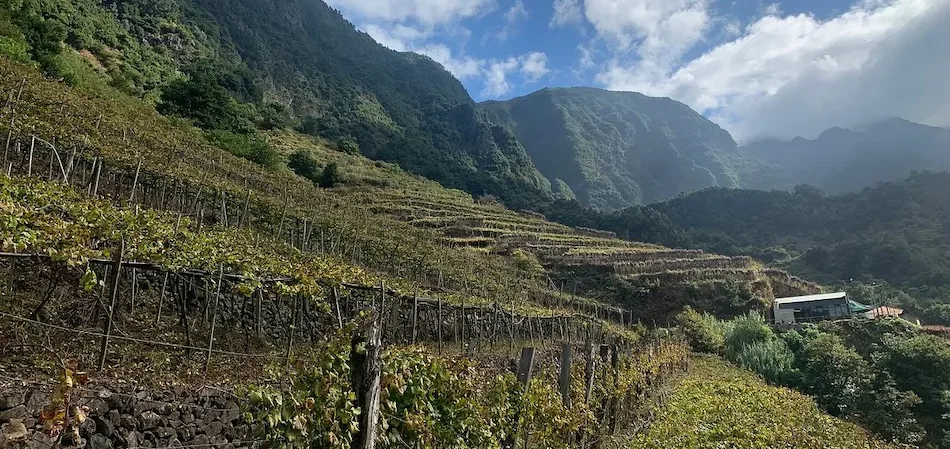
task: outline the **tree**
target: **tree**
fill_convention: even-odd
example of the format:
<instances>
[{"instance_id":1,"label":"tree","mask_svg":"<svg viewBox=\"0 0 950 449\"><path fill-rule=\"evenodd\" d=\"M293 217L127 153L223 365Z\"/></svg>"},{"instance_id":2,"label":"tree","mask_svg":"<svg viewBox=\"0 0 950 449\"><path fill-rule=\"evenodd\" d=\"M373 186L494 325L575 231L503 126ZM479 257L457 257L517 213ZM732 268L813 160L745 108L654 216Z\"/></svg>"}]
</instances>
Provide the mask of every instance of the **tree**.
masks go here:
<instances>
[{"instance_id":1,"label":"tree","mask_svg":"<svg viewBox=\"0 0 950 449\"><path fill-rule=\"evenodd\" d=\"M343 181L336 162L330 162L324 169L322 174L319 179L319 186L325 188L331 188Z\"/></svg>"},{"instance_id":2,"label":"tree","mask_svg":"<svg viewBox=\"0 0 950 449\"><path fill-rule=\"evenodd\" d=\"M298 150L291 155L288 162L288 167L298 175L303 177L311 181L316 185L320 185L322 182L322 174L317 164L309 152L302 150Z\"/></svg>"}]
</instances>

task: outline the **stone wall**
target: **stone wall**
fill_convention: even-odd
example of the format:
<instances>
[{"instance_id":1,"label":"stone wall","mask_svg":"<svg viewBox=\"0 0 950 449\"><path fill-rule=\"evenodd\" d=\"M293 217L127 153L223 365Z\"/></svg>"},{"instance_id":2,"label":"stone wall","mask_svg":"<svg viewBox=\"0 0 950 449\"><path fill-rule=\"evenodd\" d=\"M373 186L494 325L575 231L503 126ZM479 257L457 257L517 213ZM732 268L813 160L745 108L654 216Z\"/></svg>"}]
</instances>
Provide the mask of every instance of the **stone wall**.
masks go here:
<instances>
[{"instance_id":1,"label":"stone wall","mask_svg":"<svg viewBox=\"0 0 950 449\"><path fill-rule=\"evenodd\" d=\"M254 430L242 417L241 400L230 393L207 387L197 391L192 391L179 387L151 393L142 389L124 390L120 388L87 387L74 392L72 403L85 408L88 418L80 427L81 440L75 443L68 435L60 440L61 447L71 447L91 449L126 448L172 448L183 447L233 449L261 447L263 443L252 437ZM55 444L47 435L39 418L43 409L49 405L53 388L45 385L19 389L14 385L0 386L0 448L50 449Z\"/></svg>"}]
</instances>

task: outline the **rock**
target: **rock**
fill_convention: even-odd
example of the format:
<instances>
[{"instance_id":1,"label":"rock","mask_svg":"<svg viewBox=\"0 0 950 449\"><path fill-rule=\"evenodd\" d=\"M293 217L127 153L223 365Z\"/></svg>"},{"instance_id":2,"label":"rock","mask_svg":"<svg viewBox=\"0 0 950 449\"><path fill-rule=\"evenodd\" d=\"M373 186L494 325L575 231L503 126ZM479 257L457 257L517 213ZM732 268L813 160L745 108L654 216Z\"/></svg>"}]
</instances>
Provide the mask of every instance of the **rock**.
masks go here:
<instances>
[{"instance_id":1,"label":"rock","mask_svg":"<svg viewBox=\"0 0 950 449\"><path fill-rule=\"evenodd\" d=\"M168 415L168 419L171 421L180 421L181 417L181 413L176 410L171 412Z\"/></svg>"},{"instance_id":2,"label":"rock","mask_svg":"<svg viewBox=\"0 0 950 449\"><path fill-rule=\"evenodd\" d=\"M238 420L240 417L240 409L237 403L232 401L228 401L226 405L226 411L222 412L221 420L224 422L232 422Z\"/></svg>"},{"instance_id":3,"label":"rock","mask_svg":"<svg viewBox=\"0 0 950 449\"><path fill-rule=\"evenodd\" d=\"M29 396L25 404L26 408L31 412L33 412L29 414L39 414L50 402L50 395L46 393L39 391L33 391Z\"/></svg>"},{"instance_id":4,"label":"rock","mask_svg":"<svg viewBox=\"0 0 950 449\"><path fill-rule=\"evenodd\" d=\"M221 434L224 426L220 421L213 421L207 425L205 429L205 433L210 437L213 437Z\"/></svg>"},{"instance_id":5,"label":"rock","mask_svg":"<svg viewBox=\"0 0 950 449\"><path fill-rule=\"evenodd\" d=\"M88 439L92 434L96 432L97 428L96 419L88 418L80 424L80 435L84 438Z\"/></svg>"},{"instance_id":6,"label":"rock","mask_svg":"<svg viewBox=\"0 0 950 449\"><path fill-rule=\"evenodd\" d=\"M99 416L105 415L109 409L107 404L105 400L98 398L90 398L84 405L89 408L90 415Z\"/></svg>"},{"instance_id":7,"label":"rock","mask_svg":"<svg viewBox=\"0 0 950 449\"><path fill-rule=\"evenodd\" d=\"M28 429L29 429L37 425L37 421L35 418L31 417L27 417L22 420L23 425Z\"/></svg>"},{"instance_id":8,"label":"rock","mask_svg":"<svg viewBox=\"0 0 950 449\"><path fill-rule=\"evenodd\" d=\"M150 431L144 431L142 435L144 440L147 442L152 443L156 441L156 438L154 433Z\"/></svg>"},{"instance_id":9,"label":"rock","mask_svg":"<svg viewBox=\"0 0 950 449\"><path fill-rule=\"evenodd\" d=\"M157 409L157 403L150 401L145 400L141 400L135 399L132 408L132 413L137 416L147 411L153 411Z\"/></svg>"},{"instance_id":10,"label":"rock","mask_svg":"<svg viewBox=\"0 0 950 449\"><path fill-rule=\"evenodd\" d=\"M21 394L7 394L1 397L0 398L0 411L3 411L11 409L19 405L24 404L24 394L20 393Z\"/></svg>"},{"instance_id":11,"label":"rock","mask_svg":"<svg viewBox=\"0 0 950 449\"><path fill-rule=\"evenodd\" d=\"M154 429L158 427L161 421L161 416L151 411L146 411L140 415L141 428L145 430L150 430Z\"/></svg>"},{"instance_id":12,"label":"rock","mask_svg":"<svg viewBox=\"0 0 950 449\"><path fill-rule=\"evenodd\" d=\"M204 419L199 418L195 420L194 423L199 429L204 429L206 425Z\"/></svg>"},{"instance_id":13,"label":"rock","mask_svg":"<svg viewBox=\"0 0 950 449\"><path fill-rule=\"evenodd\" d=\"M230 439L234 439L236 436L235 431L235 427L231 424L229 423L224 426L222 433L226 438Z\"/></svg>"},{"instance_id":14,"label":"rock","mask_svg":"<svg viewBox=\"0 0 950 449\"><path fill-rule=\"evenodd\" d=\"M0 423L5 423L10 422L15 419L21 420L29 416L27 406L21 404L7 410L0 412Z\"/></svg>"},{"instance_id":15,"label":"rock","mask_svg":"<svg viewBox=\"0 0 950 449\"><path fill-rule=\"evenodd\" d=\"M163 427L156 430L156 437L163 439L171 437L177 435L174 429L167 427Z\"/></svg>"},{"instance_id":16,"label":"rock","mask_svg":"<svg viewBox=\"0 0 950 449\"><path fill-rule=\"evenodd\" d=\"M45 432L35 431L32 436L27 438L27 447L31 449L50 449L53 445L52 441Z\"/></svg>"},{"instance_id":17,"label":"rock","mask_svg":"<svg viewBox=\"0 0 950 449\"><path fill-rule=\"evenodd\" d=\"M177 420L168 419L167 422L167 426L176 429L183 427L183 423L181 421Z\"/></svg>"},{"instance_id":18,"label":"rock","mask_svg":"<svg viewBox=\"0 0 950 449\"><path fill-rule=\"evenodd\" d=\"M134 431L138 429L139 423L133 416L129 415L122 415L120 421L120 426L125 429Z\"/></svg>"},{"instance_id":19,"label":"rock","mask_svg":"<svg viewBox=\"0 0 950 449\"><path fill-rule=\"evenodd\" d=\"M108 438L102 435L103 434L96 433L89 438L87 445L88 449L113 449L112 441Z\"/></svg>"},{"instance_id":20,"label":"rock","mask_svg":"<svg viewBox=\"0 0 950 449\"><path fill-rule=\"evenodd\" d=\"M102 435L106 437L110 437L113 433L115 429L115 426L111 420L100 417L95 418L95 422L96 428L95 433Z\"/></svg>"},{"instance_id":21,"label":"rock","mask_svg":"<svg viewBox=\"0 0 950 449\"><path fill-rule=\"evenodd\" d=\"M202 447L207 447L210 443L210 439L205 435L197 435L189 446Z\"/></svg>"},{"instance_id":22,"label":"rock","mask_svg":"<svg viewBox=\"0 0 950 449\"><path fill-rule=\"evenodd\" d=\"M182 448L183 444L178 439L173 437L168 441L167 446L169 449Z\"/></svg>"},{"instance_id":23,"label":"rock","mask_svg":"<svg viewBox=\"0 0 950 449\"><path fill-rule=\"evenodd\" d=\"M19 420L13 420L8 423L0 427L0 447L6 447L10 446L14 443L25 441L28 434L29 434L25 425Z\"/></svg>"},{"instance_id":24,"label":"rock","mask_svg":"<svg viewBox=\"0 0 950 449\"><path fill-rule=\"evenodd\" d=\"M118 410L110 410L107 415L108 420L112 423L113 427L117 427L120 426L121 422L121 415Z\"/></svg>"},{"instance_id":25,"label":"rock","mask_svg":"<svg viewBox=\"0 0 950 449\"><path fill-rule=\"evenodd\" d=\"M181 421L186 424L190 424L194 422L195 418L193 414L189 411L190 412L185 412L181 417Z\"/></svg>"},{"instance_id":26,"label":"rock","mask_svg":"<svg viewBox=\"0 0 950 449\"><path fill-rule=\"evenodd\" d=\"M133 430L127 433L124 437L125 443L125 447L129 449L134 449L140 447L140 441L138 432Z\"/></svg>"}]
</instances>

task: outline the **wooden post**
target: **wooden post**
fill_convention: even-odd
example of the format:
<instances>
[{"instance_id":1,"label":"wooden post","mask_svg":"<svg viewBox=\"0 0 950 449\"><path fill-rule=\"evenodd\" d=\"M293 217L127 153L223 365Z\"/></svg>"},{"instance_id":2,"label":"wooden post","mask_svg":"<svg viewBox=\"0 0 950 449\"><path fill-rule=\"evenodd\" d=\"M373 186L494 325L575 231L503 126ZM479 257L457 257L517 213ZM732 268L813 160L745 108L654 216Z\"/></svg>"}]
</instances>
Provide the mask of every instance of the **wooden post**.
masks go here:
<instances>
[{"instance_id":1,"label":"wooden post","mask_svg":"<svg viewBox=\"0 0 950 449\"><path fill-rule=\"evenodd\" d=\"M373 311L373 317L370 327L365 335L356 334L352 340L351 353L351 359L353 364L352 379L353 388L356 393L357 403L363 412L359 415L359 427L352 447L359 449L375 449L376 427L380 411L379 407L381 391L381 331L380 326L381 314L377 311ZM361 346L366 348L361 352L357 349Z\"/></svg>"},{"instance_id":2,"label":"wooden post","mask_svg":"<svg viewBox=\"0 0 950 449\"><path fill-rule=\"evenodd\" d=\"M342 316L339 299L339 294L337 288L333 286L332 291L332 295L334 300L335 306L336 315L339 329L343 330L343 323Z\"/></svg>"},{"instance_id":3,"label":"wooden post","mask_svg":"<svg viewBox=\"0 0 950 449\"><path fill-rule=\"evenodd\" d=\"M160 293L160 301L158 307L155 323L157 327L159 323L161 318L163 306L166 294L166 290L168 282L169 276L169 271L164 273L163 281Z\"/></svg>"},{"instance_id":4,"label":"wooden post","mask_svg":"<svg viewBox=\"0 0 950 449\"><path fill-rule=\"evenodd\" d=\"M207 357L206 359L205 372L207 372L209 366L213 350L214 336L216 323L216 319L218 308L223 277L223 262L219 266L219 273L216 287L213 311L212 312L211 324Z\"/></svg>"},{"instance_id":5,"label":"wooden post","mask_svg":"<svg viewBox=\"0 0 950 449\"><path fill-rule=\"evenodd\" d=\"M587 357L585 369L585 403L589 404L592 398L594 384L596 365L596 356L595 345L591 343L590 337L588 337L588 342L586 346L587 350Z\"/></svg>"},{"instance_id":6,"label":"wooden post","mask_svg":"<svg viewBox=\"0 0 950 449\"><path fill-rule=\"evenodd\" d=\"M92 183L91 197L96 197L98 191L101 173L102 164L104 163L102 157L94 159L94 173ZM98 163L95 162L98 161Z\"/></svg>"},{"instance_id":7,"label":"wooden post","mask_svg":"<svg viewBox=\"0 0 950 449\"><path fill-rule=\"evenodd\" d=\"M36 137L33 135L30 148L28 155L28 164L27 177L32 177L32 169L33 159L35 144Z\"/></svg>"},{"instance_id":8,"label":"wooden post","mask_svg":"<svg viewBox=\"0 0 950 449\"><path fill-rule=\"evenodd\" d=\"M255 332L257 336L260 336L263 330L262 317L263 289L257 289L257 295L255 317Z\"/></svg>"},{"instance_id":9,"label":"wooden post","mask_svg":"<svg viewBox=\"0 0 950 449\"><path fill-rule=\"evenodd\" d=\"M299 296L295 294L294 298L291 315L291 319L290 332L288 339L285 357L285 364L290 364L290 357L292 350L293 341L297 324L298 318L299 300Z\"/></svg>"},{"instance_id":10,"label":"wooden post","mask_svg":"<svg viewBox=\"0 0 950 449\"><path fill-rule=\"evenodd\" d=\"M131 193L129 198L129 202L131 205L134 201L136 190L138 183L140 172L142 164L142 160L140 159L137 165L131 189Z\"/></svg>"},{"instance_id":11,"label":"wooden post","mask_svg":"<svg viewBox=\"0 0 950 449\"><path fill-rule=\"evenodd\" d=\"M418 292L416 288L413 298L412 323L411 340L411 344L415 345L417 338L417 331L418 311L419 303Z\"/></svg>"},{"instance_id":12,"label":"wooden post","mask_svg":"<svg viewBox=\"0 0 950 449\"><path fill-rule=\"evenodd\" d=\"M241 217L239 225L240 227L244 227L247 222L247 217L250 199L251 194L251 190L248 188Z\"/></svg>"},{"instance_id":13,"label":"wooden post","mask_svg":"<svg viewBox=\"0 0 950 449\"><path fill-rule=\"evenodd\" d=\"M113 321L115 305L118 293L118 286L121 275L120 271L122 264L122 259L124 251L124 239L122 239L113 262L113 279L110 292L111 298L110 305L105 326L105 334L102 341L99 365L97 370L102 371L104 367L107 354L109 341L113 325Z\"/></svg>"},{"instance_id":14,"label":"wooden post","mask_svg":"<svg viewBox=\"0 0 950 449\"><path fill-rule=\"evenodd\" d=\"M130 316L134 314L135 310L135 304L137 289L137 269L132 267L131 272L131 287L130 310Z\"/></svg>"},{"instance_id":15,"label":"wooden post","mask_svg":"<svg viewBox=\"0 0 950 449\"><path fill-rule=\"evenodd\" d=\"M466 315L465 296L463 293L462 298L460 317L461 322L460 329L459 340L460 354L464 355L465 351L466 335Z\"/></svg>"},{"instance_id":16,"label":"wooden post","mask_svg":"<svg viewBox=\"0 0 950 449\"><path fill-rule=\"evenodd\" d=\"M562 398L562 402L565 408L569 410L571 409L571 400L570 395L572 352L572 346L569 344L563 344L560 365L559 387Z\"/></svg>"},{"instance_id":17,"label":"wooden post","mask_svg":"<svg viewBox=\"0 0 950 449\"><path fill-rule=\"evenodd\" d=\"M443 352L443 306L442 299L438 297L438 323L437 328L438 332L438 352L441 356Z\"/></svg>"},{"instance_id":18,"label":"wooden post","mask_svg":"<svg viewBox=\"0 0 950 449\"><path fill-rule=\"evenodd\" d=\"M518 382L522 384L526 392L531 379L535 352L535 348L531 347L523 347L518 369L517 378Z\"/></svg>"}]
</instances>

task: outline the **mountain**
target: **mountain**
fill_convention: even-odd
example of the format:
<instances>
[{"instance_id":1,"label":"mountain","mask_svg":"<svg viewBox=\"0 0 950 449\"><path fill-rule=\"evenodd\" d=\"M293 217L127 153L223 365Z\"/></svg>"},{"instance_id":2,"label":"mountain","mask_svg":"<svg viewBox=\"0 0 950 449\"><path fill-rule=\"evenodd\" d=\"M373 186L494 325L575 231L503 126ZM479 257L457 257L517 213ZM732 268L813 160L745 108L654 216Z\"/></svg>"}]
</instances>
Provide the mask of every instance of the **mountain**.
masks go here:
<instances>
[{"instance_id":1,"label":"mountain","mask_svg":"<svg viewBox=\"0 0 950 449\"><path fill-rule=\"evenodd\" d=\"M366 156L396 163L410 171L477 194L491 193L514 205L528 205L550 196L550 183L536 169L515 136L504 127L489 122L459 81L439 64L424 55L397 52L381 46L320 0L261 1L257 0L133 0L106 3L96 0L26 0L0 5L0 50L12 60L38 61L47 73L77 85L97 77L131 94L158 104L160 112L189 119L206 130L221 128L229 132L247 133L259 128L295 126L299 130L337 142L353 142Z\"/></svg>"},{"instance_id":2,"label":"mountain","mask_svg":"<svg viewBox=\"0 0 950 449\"><path fill-rule=\"evenodd\" d=\"M304 117L303 130L333 140L348 137L355 138L364 154L370 157L398 163L406 169L449 185L478 193L489 192L510 200L527 192L541 193L550 191L549 183L533 166L521 145L507 130L486 120L460 82L436 62L420 54L395 52L378 44L368 35L357 30L338 13L321 1L297 0L266 2L255 0L194 0L233 41L238 53L261 82L267 95L275 101L291 107L297 116Z\"/></svg>"},{"instance_id":3,"label":"mountain","mask_svg":"<svg viewBox=\"0 0 950 449\"><path fill-rule=\"evenodd\" d=\"M787 142L771 140L760 141L742 147L740 151L782 168L783 176L752 187L771 188L788 188L795 184L809 183L831 193L854 191L880 182L897 180L906 177L914 170L950 170L950 130L922 125L899 119L889 119L850 129L837 127L826 130L813 140L798 138Z\"/></svg>"},{"instance_id":4,"label":"mountain","mask_svg":"<svg viewBox=\"0 0 950 449\"><path fill-rule=\"evenodd\" d=\"M547 88L517 99L480 103L481 107L514 132L539 170L556 186L567 186L581 204L601 210L611 210L668 199L684 192L690 192L712 186L738 187L761 182L759 178L769 176L769 167L741 154L729 133L683 104L667 98L655 98L632 92L614 92L591 88Z\"/></svg>"}]
</instances>

